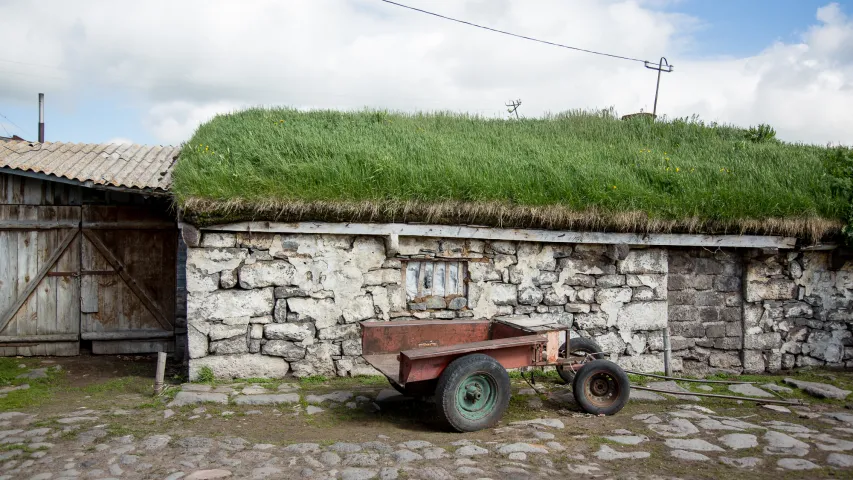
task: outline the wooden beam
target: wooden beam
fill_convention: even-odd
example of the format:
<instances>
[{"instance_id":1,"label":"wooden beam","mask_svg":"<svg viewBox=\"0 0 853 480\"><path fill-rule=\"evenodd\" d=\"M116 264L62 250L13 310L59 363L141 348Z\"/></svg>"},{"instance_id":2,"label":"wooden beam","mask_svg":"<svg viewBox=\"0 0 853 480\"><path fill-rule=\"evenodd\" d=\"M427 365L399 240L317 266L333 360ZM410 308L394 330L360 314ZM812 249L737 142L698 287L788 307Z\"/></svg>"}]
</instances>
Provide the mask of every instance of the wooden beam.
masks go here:
<instances>
[{"instance_id":1,"label":"wooden beam","mask_svg":"<svg viewBox=\"0 0 853 480\"><path fill-rule=\"evenodd\" d=\"M169 322L162 309L142 285L141 285L126 271L126 267L122 261L109 249L97 235L92 232L87 230L83 230L83 234L119 274L131 290L140 300L151 313L159 324L167 331L173 331L174 327Z\"/></svg>"},{"instance_id":2,"label":"wooden beam","mask_svg":"<svg viewBox=\"0 0 853 480\"><path fill-rule=\"evenodd\" d=\"M174 331L152 330L124 330L126 331L110 332L83 332L80 337L84 340L111 340L144 339L153 339L170 338L174 337Z\"/></svg>"},{"instance_id":3,"label":"wooden beam","mask_svg":"<svg viewBox=\"0 0 853 480\"><path fill-rule=\"evenodd\" d=\"M133 230L177 230L177 226L176 222L164 221L119 221L115 222L83 222L83 229L105 230L110 229Z\"/></svg>"},{"instance_id":4,"label":"wooden beam","mask_svg":"<svg viewBox=\"0 0 853 480\"><path fill-rule=\"evenodd\" d=\"M6 220L1 222L0 223L0 230L41 230L60 229L77 228L81 225L79 221L48 221L44 222L36 221L28 221L24 220L20 221L12 221Z\"/></svg>"},{"instance_id":5,"label":"wooden beam","mask_svg":"<svg viewBox=\"0 0 853 480\"><path fill-rule=\"evenodd\" d=\"M0 336L0 342L38 342L36 343L78 341L80 337L76 334L57 334L35 335L8 335Z\"/></svg>"},{"instance_id":6,"label":"wooden beam","mask_svg":"<svg viewBox=\"0 0 853 480\"><path fill-rule=\"evenodd\" d=\"M78 234L78 230L75 229L68 232L59 245L41 267L34 278L30 279L25 290L20 294L13 305L0 316L0 331L3 331L21 307L27 300L47 274Z\"/></svg>"},{"instance_id":7,"label":"wooden beam","mask_svg":"<svg viewBox=\"0 0 853 480\"><path fill-rule=\"evenodd\" d=\"M239 222L230 224L205 227L203 231L251 232L256 233L290 233L388 236L392 235L407 236L479 239L488 240L519 241L554 243L607 244L619 244L653 246L756 248L794 249L796 245L796 237L749 235L654 234L555 231L526 229L510 229L490 227L458 226L416 224L397 224L341 223L307 222L286 223L272 222Z\"/></svg>"}]
</instances>

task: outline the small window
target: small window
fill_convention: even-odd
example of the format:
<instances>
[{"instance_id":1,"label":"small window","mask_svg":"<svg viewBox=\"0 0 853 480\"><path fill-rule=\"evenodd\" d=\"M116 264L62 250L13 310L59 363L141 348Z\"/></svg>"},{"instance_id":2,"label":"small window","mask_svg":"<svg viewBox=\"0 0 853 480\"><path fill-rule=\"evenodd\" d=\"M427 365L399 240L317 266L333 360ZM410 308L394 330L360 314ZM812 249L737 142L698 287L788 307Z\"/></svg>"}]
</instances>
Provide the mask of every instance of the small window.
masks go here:
<instances>
[{"instance_id":1,"label":"small window","mask_svg":"<svg viewBox=\"0 0 853 480\"><path fill-rule=\"evenodd\" d=\"M406 295L408 301L416 301L429 297L456 297L465 295L465 262L455 261L409 261L404 264Z\"/></svg>"}]
</instances>

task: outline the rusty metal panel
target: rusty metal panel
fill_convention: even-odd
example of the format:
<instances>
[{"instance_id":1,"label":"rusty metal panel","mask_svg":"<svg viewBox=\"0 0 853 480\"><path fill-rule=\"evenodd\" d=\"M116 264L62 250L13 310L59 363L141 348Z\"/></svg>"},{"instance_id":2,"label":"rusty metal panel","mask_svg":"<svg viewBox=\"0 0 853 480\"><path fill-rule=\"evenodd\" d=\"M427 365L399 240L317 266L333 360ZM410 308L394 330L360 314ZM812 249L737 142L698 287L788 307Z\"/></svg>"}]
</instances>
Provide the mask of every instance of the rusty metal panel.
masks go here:
<instances>
[{"instance_id":1,"label":"rusty metal panel","mask_svg":"<svg viewBox=\"0 0 853 480\"><path fill-rule=\"evenodd\" d=\"M451 345L481 341L489 339L489 328L490 322L486 320L459 320L451 322L439 320L435 321L366 322L362 322L362 347L363 355L387 353L398 353L403 350L419 348Z\"/></svg>"},{"instance_id":2,"label":"rusty metal panel","mask_svg":"<svg viewBox=\"0 0 853 480\"><path fill-rule=\"evenodd\" d=\"M168 191L171 185L171 171L180 152L180 147L106 144L81 144L54 142L46 142L41 144L26 142L7 142L0 151L0 168L5 168L32 172L64 178L86 184L152 190L164 193Z\"/></svg>"},{"instance_id":3,"label":"rusty metal panel","mask_svg":"<svg viewBox=\"0 0 853 480\"><path fill-rule=\"evenodd\" d=\"M528 366L532 364L535 346L530 344L509 346L488 350L473 350L461 353L458 352L440 356L424 357L411 359L401 353L400 374L401 384L437 379L449 364L458 357L473 353L480 353L488 355L496 359L506 369Z\"/></svg>"},{"instance_id":4,"label":"rusty metal panel","mask_svg":"<svg viewBox=\"0 0 853 480\"><path fill-rule=\"evenodd\" d=\"M494 322L491 327L491 339L498 339L522 336L533 335L533 333L514 326L498 322Z\"/></svg>"}]
</instances>

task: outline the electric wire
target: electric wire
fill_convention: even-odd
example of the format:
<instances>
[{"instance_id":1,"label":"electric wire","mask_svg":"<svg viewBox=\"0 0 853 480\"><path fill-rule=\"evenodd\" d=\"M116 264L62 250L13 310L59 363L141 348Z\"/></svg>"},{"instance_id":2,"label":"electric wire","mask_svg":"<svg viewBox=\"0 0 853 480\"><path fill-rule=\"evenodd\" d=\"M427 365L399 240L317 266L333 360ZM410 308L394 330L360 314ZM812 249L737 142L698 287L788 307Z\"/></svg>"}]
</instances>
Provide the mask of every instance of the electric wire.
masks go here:
<instances>
[{"instance_id":1,"label":"electric wire","mask_svg":"<svg viewBox=\"0 0 853 480\"><path fill-rule=\"evenodd\" d=\"M648 61L641 59L613 54L552 42L506 31L443 15L403 4L389 0L379 0L385 3L422 13L455 22L498 33L536 42L581 52L629 61L644 63L649 63Z\"/></svg>"}]
</instances>

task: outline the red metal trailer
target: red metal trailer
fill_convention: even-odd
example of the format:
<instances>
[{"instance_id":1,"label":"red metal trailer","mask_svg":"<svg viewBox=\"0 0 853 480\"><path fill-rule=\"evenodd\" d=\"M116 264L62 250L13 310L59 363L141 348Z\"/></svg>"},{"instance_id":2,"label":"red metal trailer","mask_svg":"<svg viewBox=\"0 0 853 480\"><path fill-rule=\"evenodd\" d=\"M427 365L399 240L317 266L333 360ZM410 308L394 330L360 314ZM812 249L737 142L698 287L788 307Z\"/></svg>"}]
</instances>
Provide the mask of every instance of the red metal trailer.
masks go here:
<instances>
[{"instance_id":1,"label":"red metal trailer","mask_svg":"<svg viewBox=\"0 0 853 480\"><path fill-rule=\"evenodd\" d=\"M572 339L568 346L560 344L561 333L568 330L568 326L548 323L526 318L512 321L491 321L483 319L444 321L362 322L362 353L365 360L385 375L396 389L409 396L422 397L434 395L442 417L451 428L460 431L474 431L492 426L498 422L507 408L511 394L508 368L555 366L564 380L572 382L575 398L585 411L598 414L612 414L621 410L628 398L630 388L626 374L615 363L594 358L600 349L588 340Z\"/></svg>"}]
</instances>

